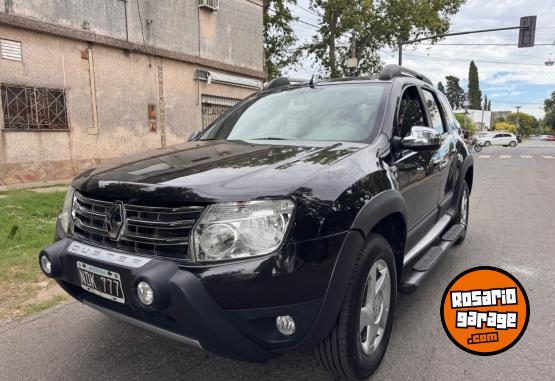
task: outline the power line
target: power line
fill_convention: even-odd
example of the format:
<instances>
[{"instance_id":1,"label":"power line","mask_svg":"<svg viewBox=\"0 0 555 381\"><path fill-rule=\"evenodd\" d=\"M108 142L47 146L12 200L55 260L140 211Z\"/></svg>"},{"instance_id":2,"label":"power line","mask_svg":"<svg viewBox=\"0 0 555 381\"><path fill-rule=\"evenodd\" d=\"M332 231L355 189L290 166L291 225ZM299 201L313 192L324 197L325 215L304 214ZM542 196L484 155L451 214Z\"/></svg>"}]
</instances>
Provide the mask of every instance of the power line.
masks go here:
<instances>
[{"instance_id":1,"label":"power line","mask_svg":"<svg viewBox=\"0 0 555 381\"><path fill-rule=\"evenodd\" d=\"M478 60L474 59L466 59L452 58L436 56L430 56L410 54L405 54L406 56L423 58L444 60L455 61L469 62L470 60L474 60L474 62L479 63L501 64L514 65L537 66L546 66L543 64L526 63L499 61Z\"/></svg>"},{"instance_id":2,"label":"power line","mask_svg":"<svg viewBox=\"0 0 555 381\"><path fill-rule=\"evenodd\" d=\"M294 6L305 11L314 15L318 17L321 17L321 15L320 15L316 12L312 10L308 9L297 4L293 4L293 6Z\"/></svg>"},{"instance_id":3,"label":"power line","mask_svg":"<svg viewBox=\"0 0 555 381\"><path fill-rule=\"evenodd\" d=\"M542 105L545 103L541 102L524 102L508 101L495 99L495 97L492 97L491 100L497 102L495 103L508 104L517 104L536 105Z\"/></svg>"},{"instance_id":4,"label":"power line","mask_svg":"<svg viewBox=\"0 0 555 381\"><path fill-rule=\"evenodd\" d=\"M518 44L512 43L439 43L433 44L429 43L421 44L423 46L434 46L438 45L445 46L514 46L518 46ZM536 43L533 45L538 46L555 46L555 42L551 42L553 43Z\"/></svg>"}]
</instances>

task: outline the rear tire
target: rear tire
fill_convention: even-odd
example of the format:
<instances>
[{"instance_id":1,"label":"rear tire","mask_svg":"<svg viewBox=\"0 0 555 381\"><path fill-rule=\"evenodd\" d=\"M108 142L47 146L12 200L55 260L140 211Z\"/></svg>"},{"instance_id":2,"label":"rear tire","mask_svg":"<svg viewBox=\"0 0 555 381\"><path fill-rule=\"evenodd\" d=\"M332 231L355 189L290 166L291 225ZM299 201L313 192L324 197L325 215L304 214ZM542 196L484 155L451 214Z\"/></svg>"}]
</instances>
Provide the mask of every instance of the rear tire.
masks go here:
<instances>
[{"instance_id":1,"label":"rear tire","mask_svg":"<svg viewBox=\"0 0 555 381\"><path fill-rule=\"evenodd\" d=\"M466 236L469 216L469 193L470 195L468 184L464 180L461 196L458 207L456 215L454 219L455 223L464 223L465 227L464 231L457 241L456 240L455 245L461 244L464 240Z\"/></svg>"},{"instance_id":2,"label":"rear tire","mask_svg":"<svg viewBox=\"0 0 555 381\"><path fill-rule=\"evenodd\" d=\"M474 147L475 152L481 152L482 150L482 146L478 144L476 144L472 147Z\"/></svg>"},{"instance_id":3,"label":"rear tire","mask_svg":"<svg viewBox=\"0 0 555 381\"><path fill-rule=\"evenodd\" d=\"M491 143L490 141L486 141L483 145L485 146L483 147L488 147L492 144Z\"/></svg>"},{"instance_id":4,"label":"rear tire","mask_svg":"<svg viewBox=\"0 0 555 381\"><path fill-rule=\"evenodd\" d=\"M316 346L316 354L325 369L337 376L354 380L364 379L370 376L378 367L385 353L391 332L397 293L397 275L394 254L388 242L380 235L372 233L366 241L357 258L349 279L347 288L337 321L327 337L321 343Z\"/></svg>"}]
</instances>

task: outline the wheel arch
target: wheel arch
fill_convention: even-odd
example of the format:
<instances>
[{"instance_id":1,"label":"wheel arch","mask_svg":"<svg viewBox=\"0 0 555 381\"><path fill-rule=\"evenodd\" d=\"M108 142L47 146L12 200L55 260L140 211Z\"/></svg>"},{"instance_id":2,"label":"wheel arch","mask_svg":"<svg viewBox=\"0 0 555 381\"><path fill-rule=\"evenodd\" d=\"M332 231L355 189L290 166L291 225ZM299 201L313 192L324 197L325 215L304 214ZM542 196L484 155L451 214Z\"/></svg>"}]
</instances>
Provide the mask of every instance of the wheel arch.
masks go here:
<instances>
[{"instance_id":1,"label":"wheel arch","mask_svg":"<svg viewBox=\"0 0 555 381\"><path fill-rule=\"evenodd\" d=\"M360 231L365 239L373 232L380 234L388 241L395 255L397 269L397 273L401 274L403 265L403 261L405 250L407 232L406 217L406 205L403 197L399 191L394 189L390 189L380 193L369 201L359 212L353 223L352 229Z\"/></svg>"},{"instance_id":2,"label":"wheel arch","mask_svg":"<svg viewBox=\"0 0 555 381\"><path fill-rule=\"evenodd\" d=\"M368 236L372 233L381 234L390 244L395 253L397 265L402 267L406 237L406 206L400 191L393 189L388 189L371 198L358 213L344 241L336 260L332 275L315 324L305 340L295 347L318 344L328 334L337 318L352 269L357 255L363 246ZM402 229L400 232L394 229Z\"/></svg>"}]
</instances>

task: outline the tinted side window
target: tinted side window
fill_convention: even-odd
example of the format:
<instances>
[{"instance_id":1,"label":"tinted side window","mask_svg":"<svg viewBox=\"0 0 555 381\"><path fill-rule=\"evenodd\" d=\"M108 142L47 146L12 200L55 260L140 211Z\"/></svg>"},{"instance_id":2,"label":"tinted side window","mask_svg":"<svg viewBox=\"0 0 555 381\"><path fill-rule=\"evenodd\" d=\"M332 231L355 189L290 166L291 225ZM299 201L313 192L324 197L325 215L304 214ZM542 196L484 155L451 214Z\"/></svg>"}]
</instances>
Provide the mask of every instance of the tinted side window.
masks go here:
<instances>
[{"instance_id":1,"label":"tinted side window","mask_svg":"<svg viewBox=\"0 0 555 381\"><path fill-rule=\"evenodd\" d=\"M442 93L438 94L441 106L443 107L444 113L445 116L447 121L448 127L452 130L457 130L460 126L450 105L447 99Z\"/></svg>"},{"instance_id":2,"label":"tinted side window","mask_svg":"<svg viewBox=\"0 0 555 381\"><path fill-rule=\"evenodd\" d=\"M428 109L431 120L432 127L438 132L442 134L446 131L443 121L440 109L438 105L434 95L430 91L423 89L424 98L425 98L426 105Z\"/></svg>"},{"instance_id":3,"label":"tinted side window","mask_svg":"<svg viewBox=\"0 0 555 381\"><path fill-rule=\"evenodd\" d=\"M405 89L400 102L396 130L395 135L403 138L410 134L411 128L414 126L425 126L425 122L424 113L416 87L412 86Z\"/></svg>"}]
</instances>

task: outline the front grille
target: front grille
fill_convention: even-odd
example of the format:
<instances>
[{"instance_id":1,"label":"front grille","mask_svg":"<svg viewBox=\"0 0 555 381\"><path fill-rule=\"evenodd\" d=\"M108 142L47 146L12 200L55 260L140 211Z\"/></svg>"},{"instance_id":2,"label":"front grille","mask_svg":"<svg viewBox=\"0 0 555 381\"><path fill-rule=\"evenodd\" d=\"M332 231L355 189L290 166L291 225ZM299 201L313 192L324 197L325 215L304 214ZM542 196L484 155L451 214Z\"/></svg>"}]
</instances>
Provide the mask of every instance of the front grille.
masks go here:
<instances>
[{"instance_id":1,"label":"front grille","mask_svg":"<svg viewBox=\"0 0 555 381\"><path fill-rule=\"evenodd\" d=\"M119 240L114 240L110 238L106 221L107 212L114 203L107 201L92 199L75 192L72 214L74 235L78 238L96 243L102 246L130 252L140 253L163 257L167 257L184 260L187 255L189 233L195 222L203 211L204 206L189 206L173 208L169 207L158 207L123 204L125 218L125 222L121 236Z\"/></svg>"}]
</instances>

